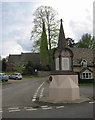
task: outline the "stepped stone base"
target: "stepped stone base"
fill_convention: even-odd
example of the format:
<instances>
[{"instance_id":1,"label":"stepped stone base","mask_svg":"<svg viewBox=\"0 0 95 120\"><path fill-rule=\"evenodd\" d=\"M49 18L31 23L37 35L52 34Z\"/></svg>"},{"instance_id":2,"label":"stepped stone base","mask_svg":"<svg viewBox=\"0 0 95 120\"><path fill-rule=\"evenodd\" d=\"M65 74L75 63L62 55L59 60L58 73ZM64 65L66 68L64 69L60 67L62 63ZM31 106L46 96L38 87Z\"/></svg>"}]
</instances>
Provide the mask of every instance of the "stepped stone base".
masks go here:
<instances>
[{"instance_id":1,"label":"stepped stone base","mask_svg":"<svg viewBox=\"0 0 95 120\"><path fill-rule=\"evenodd\" d=\"M51 100L51 98L47 97L43 97L39 99L39 102L47 103L51 103L55 104L59 103L58 104L71 103L80 103L85 102L91 100L85 96L80 96L80 98L75 100L67 101L59 101Z\"/></svg>"},{"instance_id":2,"label":"stepped stone base","mask_svg":"<svg viewBox=\"0 0 95 120\"><path fill-rule=\"evenodd\" d=\"M80 99L79 91L78 82L78 75L52 75L53 80L52 81L50 84L49 89L49 98L52 102L53 101L57 102L62 101L60 102L65 101L73 101L79 99Z\"/></svg>"}]
</instances>

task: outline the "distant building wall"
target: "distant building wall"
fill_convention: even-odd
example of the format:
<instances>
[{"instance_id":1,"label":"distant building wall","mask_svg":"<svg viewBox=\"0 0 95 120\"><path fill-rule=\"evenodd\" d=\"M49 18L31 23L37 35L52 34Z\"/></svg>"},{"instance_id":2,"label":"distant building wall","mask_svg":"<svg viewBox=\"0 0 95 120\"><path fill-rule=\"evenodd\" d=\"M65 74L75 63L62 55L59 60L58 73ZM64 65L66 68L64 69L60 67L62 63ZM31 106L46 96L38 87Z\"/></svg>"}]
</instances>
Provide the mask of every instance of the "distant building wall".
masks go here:
<instances>
[{"instance_id":1,"label":"distant building wall","mask_svg":"<svg viewBox=\"0 0 95 120\"><path fill-rule=\"evenodd\" d=\"M11 63L7 65L6 71L12 71L13 69L13 64Z\"/></svg>"},{"instance_id":2,"label":"distant building wall","mask_svg":"<svg viewBox=\"0 0 95 120\"><path fill-rule=\"evenodd\" d=\"M73 67L73 71L76 72L77 72L81 71L81 67Z\"/></svg>"}]
</instances>

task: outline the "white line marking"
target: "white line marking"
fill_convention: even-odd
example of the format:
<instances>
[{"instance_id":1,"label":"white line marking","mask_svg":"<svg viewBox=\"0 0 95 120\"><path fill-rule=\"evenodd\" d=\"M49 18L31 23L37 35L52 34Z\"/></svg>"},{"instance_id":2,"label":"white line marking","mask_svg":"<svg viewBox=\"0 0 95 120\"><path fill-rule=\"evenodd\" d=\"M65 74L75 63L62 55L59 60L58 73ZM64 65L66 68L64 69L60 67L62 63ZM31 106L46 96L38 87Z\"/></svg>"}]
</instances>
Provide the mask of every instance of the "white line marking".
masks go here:
<instances>
[{"instance_id":1,"label":"white line marking","mask_svg":"<svg viewBox=\"0 0 95 120\"><path fill-rule=\"evenodd\" d=\"M12 110L13 109L13 110L18 109L20 108L18 107L15 108L8 108L8 110Z\"/></svg>"},{"instance_id":2,"label":"white line marking","mask_svg":"<svg viewBox=\"0 0 95 120\"><path fill-rule=\"evenodd\" d=\"M93 101L88 103L93 104L95 103L95 101Z\"/></svg>"},{"instance_id":3,"label":"white line marking","mask_svg":"<svg viewBox=\"0 0 95 120\"><path fill-rule=\"evenodd\" d=\"M41 89L40 98L44 96L43 95L44 88Z\"/></svg>"},{"instance_id":4,"label":"white line marking","mask_svg":"<svg viewBox=\"0 0 95 120\"><path fill-rule=\"evenodd\" d=\"M36 110L38 109L32 108L30 109L26 109L27 111Z\"/></svg>"},{"instance_id":5,"label":"white line marking","mask_svg":"<svg viewBox=\"0 0 95 120\"><path fill-rule=\"evenodd\" d=\"M4 112L0 110L0 113Z\"/></svg>"},{"instance_id":6,"label":"white line marking","mask_svg":"<svg viewBox=\"0 0 95 120\"><path fill-rule=\"evenodd\" d=\"M18 112L22 110L19 109L15 110L17 109L13 110L9 110L9 112Z\"/></svg>"},{"instance_id":7,"label":"white line marking","mask_svg":"<svg viewBox=\"0 0 95 120\"><path fill-rule=\"evenodd\" d=\"M65 106L58 106L55 108L63 108Z\"/></svg>"},{"instance_id":8,"label":"white line marking","mask_svg":"<svg viewBox=\"0 0 95 120\"><path fill-rule=\"evenodd\" d=\"M38 110L36 108L30 107L24 107L24 109L26 109L27 111L34 110Z\"/></svg>"},{"instance_id":9,"label":"white line marking","mask_svg":"<svg viewBox=\"0 0 95 120\"><path fill-rule=\"evenodd\" d=\"M36 99L32 99L33 102L37 100Z\"/></svg>"},{"instance_id":10,"label":"white line marking","mask_svg":"<svg viewBox=\"0 0 95 120\"><path fill-rule=\"evenodd\" d=\"M43 108L49 107L46 105L44 106L40 106Z\"/></svg>"},{"instance_id":11,"label":"white line marking","mask_svg":"<svg viewBox=\"0 0 95 120\"><path fill-rule=\"evenodd\" d=\"M46 108L41 108L44 110L52 109L52 107L48 107Z\"/></svg>"},{"instance_id":12,"label":"white line marking","mask_svg":"<svg viewBox=\"0 0 95 120\"><path fill-rule=\"evenodd\" d=\"M45 82L45 80L38 88L35 93L32 100L33 102L36 101L37 95L40 89L43 85Z\"/></svg>"}]
</instances>

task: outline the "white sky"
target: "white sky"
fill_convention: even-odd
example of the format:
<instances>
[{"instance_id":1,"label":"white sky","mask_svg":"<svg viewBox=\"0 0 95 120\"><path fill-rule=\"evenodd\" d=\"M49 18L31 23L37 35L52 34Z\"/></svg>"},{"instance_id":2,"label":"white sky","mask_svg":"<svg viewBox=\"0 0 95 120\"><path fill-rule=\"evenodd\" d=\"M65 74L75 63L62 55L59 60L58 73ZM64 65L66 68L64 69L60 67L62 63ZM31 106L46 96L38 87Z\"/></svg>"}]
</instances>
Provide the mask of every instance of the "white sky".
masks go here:
<instances>
[{"instance_id":1,"label":"white sky","mask_svg":"<svg viewBox=\"0 0 95 120\"><path fill-rule=\"evenodd\" d=\"M75 42L79 41L82 35L86 33L91 33L89 34L93 35L93 4L94 0L2 0L0 7L1 7L2 4L2 10L0 9L0 12L2 12L2 15L0 15L0 18L2 18L2 21L0 21L0 24L2 24L2 28L0 31L0 38L2 38L2 41L0 41L0 50L2 57L5 57L9 55L10 54L19 54L22 52L26 52L31 51L33 43L34 42L30 41L31 32L33 25L32 20L33 22L33 14L38 7L43 5L48 6L50 6L58 12L58 19L60 19L62 18L64 22L63 23L65 34L65 38L70 37L76 40L75 41ZM2 42L2 47L1 45Z\"/></svg>"}]
</instances>

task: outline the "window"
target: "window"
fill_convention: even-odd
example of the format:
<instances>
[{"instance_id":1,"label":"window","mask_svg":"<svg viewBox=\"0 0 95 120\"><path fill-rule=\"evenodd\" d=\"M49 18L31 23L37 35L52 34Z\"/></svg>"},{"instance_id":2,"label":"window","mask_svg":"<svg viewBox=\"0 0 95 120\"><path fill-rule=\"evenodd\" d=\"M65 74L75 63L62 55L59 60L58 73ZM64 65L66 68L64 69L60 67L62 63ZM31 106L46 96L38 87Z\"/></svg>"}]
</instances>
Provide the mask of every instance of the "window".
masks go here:
<instances>
[{"instance_id":1,"label":"window","mask_svg":"<svg viewBox=\"0 0 95 120\"><path fill-rule=\"evenodd\" d=\"M85 73L83 73L83 77L81 78L85 79Z\"/></svg>"},{"instance_id":2,"label":"window","mask_svg":"<svg viewBox=\"0 0 95 120\"><path fill-rule=\"evenodd\" d=\"M89 78L91 78L91 73L89 73Z\"/></svg>"},{"instance_id":3,"label":"window","mask_svg":"<svg viewBox=\"0 0 95 120\"><path fill-rule=\"evenodd\" d=\"M81 66L83 67L87 67L87 62L84 58L81 62Z\"/></svg>"},{"instance_id":4,"label":"window","mask_svg":"<svg viewBox=\"0 0 95 120\"><path fill-rule=\"evenodd\" d=\"M83 73L79 76L83 79L92 79L92 73L88 72L90 73Z\"/></svg>"},{"instance_id":5,"label":"window","mask_svg":"<svg viewBox=\"0 0 95 120\"><path fill-rule=\"evenodd\" d=\"M56 64L56 70L59 70L59 58L56 58L56 62L55 60Z\"/></svg>"}]
</instances>

